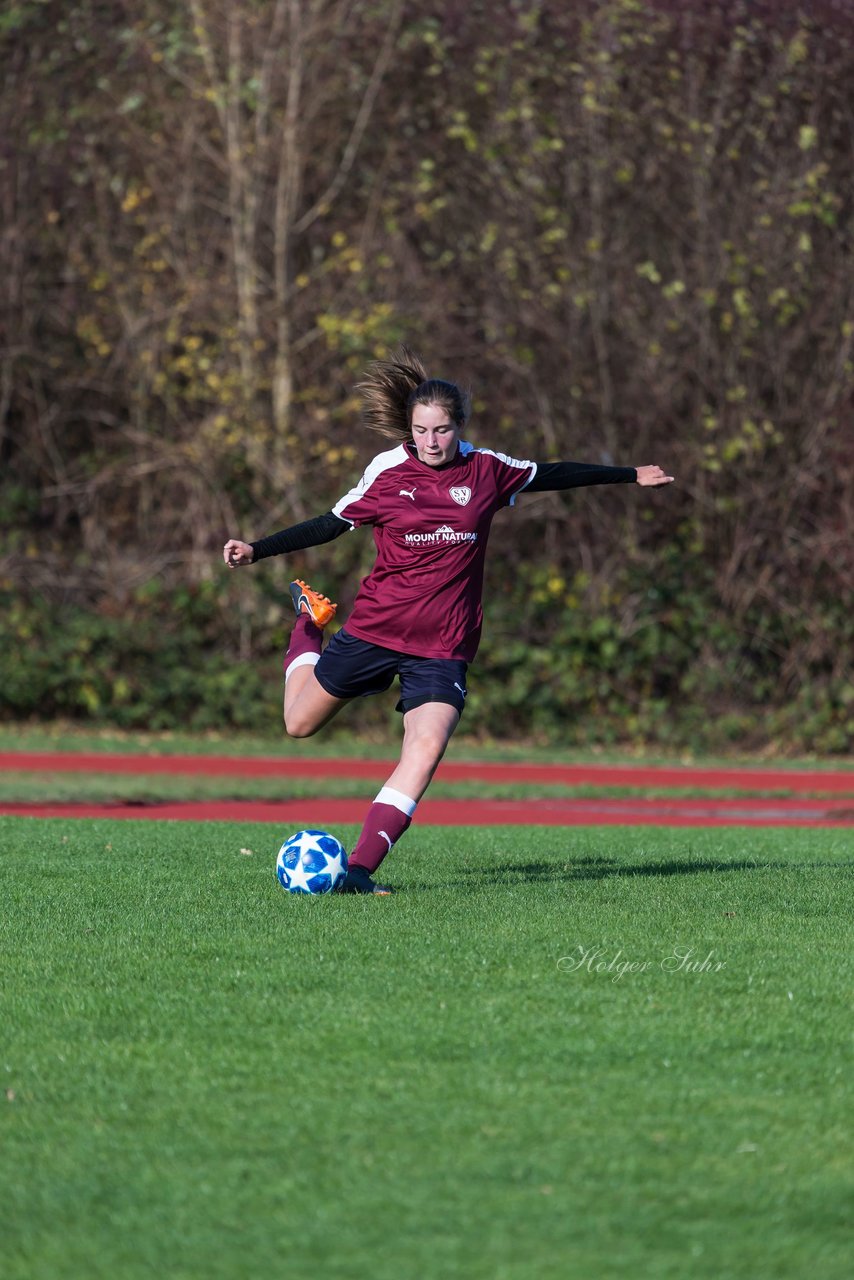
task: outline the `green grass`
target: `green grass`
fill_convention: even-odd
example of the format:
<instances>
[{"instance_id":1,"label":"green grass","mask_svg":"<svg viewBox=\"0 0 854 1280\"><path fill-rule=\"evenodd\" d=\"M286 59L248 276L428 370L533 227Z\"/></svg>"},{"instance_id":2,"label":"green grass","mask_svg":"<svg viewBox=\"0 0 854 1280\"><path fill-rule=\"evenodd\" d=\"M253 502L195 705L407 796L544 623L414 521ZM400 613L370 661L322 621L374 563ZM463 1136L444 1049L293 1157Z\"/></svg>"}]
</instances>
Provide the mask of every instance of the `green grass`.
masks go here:
<instances>
[{"instance_id":1,"label":"green grass","mask_svg":"<svg viewBox=\"0 0 854 1280\"><path fill-rule=\"evenodd\" d=\"M282 801L314 797L367 798L373 788L370 780L347 777L332 770L323 778L281 777L233 778L196 775L118 774L83 772L45 772L21 770L0 770L0 802L48 803L154 803L172 801L247 801L251 800ZM477 800L546 799L640 797L646 800L677 798L737 798L747 796L770 799L793 795L788 788L704 788L700 794L697 787L570 786L548 783L445 782L440 777L430 785L429 798L471 801L475 792ZM812 793L797 791L802 800Z\"/></svg>"},{"instance_id":2,"label":"green grass","mask_svg":"<svg viewBox=\"0 0 854 1280\"><path fill-rule=\"evenodd\" d=\"M387 866L400 891L393 899L290 899L273 882L274 851L282 832L260 825L0 819L2 898L0 1268L5 1280L287 1277L297 1280L447 1280L595 1280L848 1277L853 1163L850 1144L851 849L847 831L413 828ZM691 949L699 970L670 972L674 948Z\"/></svg>"},{"instance_id":3,"label":"green grass","mask_svg":"<svg viewBox=\"0 0 854 1280\"><path fill-rule=\"evenodd\" d=\"M185 733L147 733L85 726L64 722L45 724L0 724L0 750L139 752L166 755L183 753L296 757L347 757L392 759L399 750L400 717L390 710L386 729L372 736L358 735L356 714L350 709L309 742L287 738L277 718L271 714L269 733L249 734L233 732ZM535 741L486 741L465 736L465 718L451 748L450 758L461 760L496 760L565 763L619 763L720 766L742 764L758 767L854 770L854 758L848 756L783 758L765 755L698 756L689 749L668 753L635 745L616 746L612 748L561 746Z\"/></svg>"}]
</instances>

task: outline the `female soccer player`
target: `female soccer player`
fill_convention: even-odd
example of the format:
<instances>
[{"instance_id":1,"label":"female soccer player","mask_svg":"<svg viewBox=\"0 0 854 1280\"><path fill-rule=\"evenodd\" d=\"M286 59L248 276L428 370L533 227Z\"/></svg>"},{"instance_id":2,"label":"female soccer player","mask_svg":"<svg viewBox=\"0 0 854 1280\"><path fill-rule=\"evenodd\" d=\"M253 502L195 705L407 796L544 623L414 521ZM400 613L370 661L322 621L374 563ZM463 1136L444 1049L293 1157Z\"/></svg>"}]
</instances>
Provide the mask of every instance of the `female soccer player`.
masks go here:
<instances>
[{"instance_id":1,"label":"female soccer player","mask_svg":"<svg viewBox=\"0 0 854 1280\"><path fill-rule=\"evenodd\" d=\"M343 892L387 894L391 889L376 883L371 876L407 828L461 717L466 695L466 671L478 648L482 619L481 599L486 546L493 515L523 492L558 490L593 484L622 483L661 486L674 480L658 466L614 467L566 462L534 463L473 446L460 438L470 413L467 398L456 384L429 377L419 358L404 347L393 360L373 362L360 388L366 425L399 442L373 459L357 484L327 513L252 543L231 539L224 544L224 563L233 568L326 542L361 525L372 525L377 554L373 568L361 583L351 616L323 650L322 629L335 613L335 606L298 579L291 587L297 618L285 659L284 721L290 736L307 737L318 731L351 699L387 690L398 675L404 732L400 761L373 802L350 860Z\"/></svg>"}]
</instances>

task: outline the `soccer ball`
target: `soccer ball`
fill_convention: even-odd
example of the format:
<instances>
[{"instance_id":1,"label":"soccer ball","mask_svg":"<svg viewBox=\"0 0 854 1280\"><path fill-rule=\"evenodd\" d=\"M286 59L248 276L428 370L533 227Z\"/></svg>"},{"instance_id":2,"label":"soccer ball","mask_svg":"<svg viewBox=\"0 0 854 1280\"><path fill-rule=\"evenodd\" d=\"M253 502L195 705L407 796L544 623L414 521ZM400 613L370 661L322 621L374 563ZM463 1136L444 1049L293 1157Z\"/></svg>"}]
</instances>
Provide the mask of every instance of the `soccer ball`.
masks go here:
<instances>
[{"instance_id":1,"label":"soccer ball","mask_svg":"<svg viewBox=\"0 0 854 1280\"><path fill-rule=\"evenodd\" d=\"M288 893L323 894L331 892L340 886L346 875L348 859L345 849L337 839L328 833L320 830L301 830L288 837L281 846L277 856L276 870L277 880Z\"/></svg>"}]
</instances>

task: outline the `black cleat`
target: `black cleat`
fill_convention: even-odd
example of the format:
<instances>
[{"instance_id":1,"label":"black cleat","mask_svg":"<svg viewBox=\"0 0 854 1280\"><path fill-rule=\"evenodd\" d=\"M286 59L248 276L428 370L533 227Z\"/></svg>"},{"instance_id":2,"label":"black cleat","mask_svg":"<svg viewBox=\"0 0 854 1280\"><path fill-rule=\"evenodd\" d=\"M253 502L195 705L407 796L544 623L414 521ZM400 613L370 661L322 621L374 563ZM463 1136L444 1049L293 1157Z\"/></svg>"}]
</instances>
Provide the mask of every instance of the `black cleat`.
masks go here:
<instances>
[{"instance_id":1,"label":"black cleat","mask_svg":"<svg viewBox=\"0 0 854 1280\"><path fill-rule=\"evenodd\" d=\"M344 881L338 892L350 894L373 894L390 895L395 891L389 886L377 884L370 876L366 870L358 866L349 866Z\"/></svg>"}]
</instances>

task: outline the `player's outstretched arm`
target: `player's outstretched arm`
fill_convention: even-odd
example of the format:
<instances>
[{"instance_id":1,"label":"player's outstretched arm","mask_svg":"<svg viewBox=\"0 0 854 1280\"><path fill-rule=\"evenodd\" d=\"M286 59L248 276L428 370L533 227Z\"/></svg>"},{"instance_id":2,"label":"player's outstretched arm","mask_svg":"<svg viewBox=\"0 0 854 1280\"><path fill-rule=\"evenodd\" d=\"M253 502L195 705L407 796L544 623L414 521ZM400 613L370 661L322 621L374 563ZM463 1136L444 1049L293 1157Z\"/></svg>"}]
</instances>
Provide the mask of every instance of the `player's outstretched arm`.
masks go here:
<instances>
[{"instance_id":1,"label":"player's outstretched arm","mask_svg":"<svg viewBox=\"0 0 854 1280\"><path fill-rule=\"evenodd\" d=\"M581 463L568 461L538 463L535 475L525 488L525 492L557 491L594 485L639 483L649 485L669 482L673 477L665 477L661 469L655 466L650 467L616 466L600 464ZM646 473L654 473L661 478L648 479Z\"/></svg>"},{"instance_id":2,"label":"player's outstretched arm","mask_svg":"<svg viewBox=\"0 0 854 1280\"><path fill-rule=\"evenodd\" d=\"M666 474L658 465L644 465L636 468L637 477L636 482L637 484L650 487L659 486L670 483L674 481L674 477Z\"/></svg>"},{"instance_id":3,"label":"player's outstretched arm","mask_svg":"<svg viewBox=\"0 0 854 1280\"><path fill-rule=\"evenodd\" d=\"M238 539L230 539L224 545L223 554L226 565L232 568L254 563L269 556L288 553L329 542L352 528L351 523L337 516L331 511L321 516L313 518L250 544Z\"/></svg>"},{"instance_id":4,"label":"player's outstretched arm","mask_svg":"<svg viewBox=\"0 0 854 1280\"><path fill-rule=\"evenodd\" d=\"M253 563L254 553L251 545L238 539L229 539L223 546L223 556L225 564L230 568L234 568Z\"/></svg>"}]
</instances>

